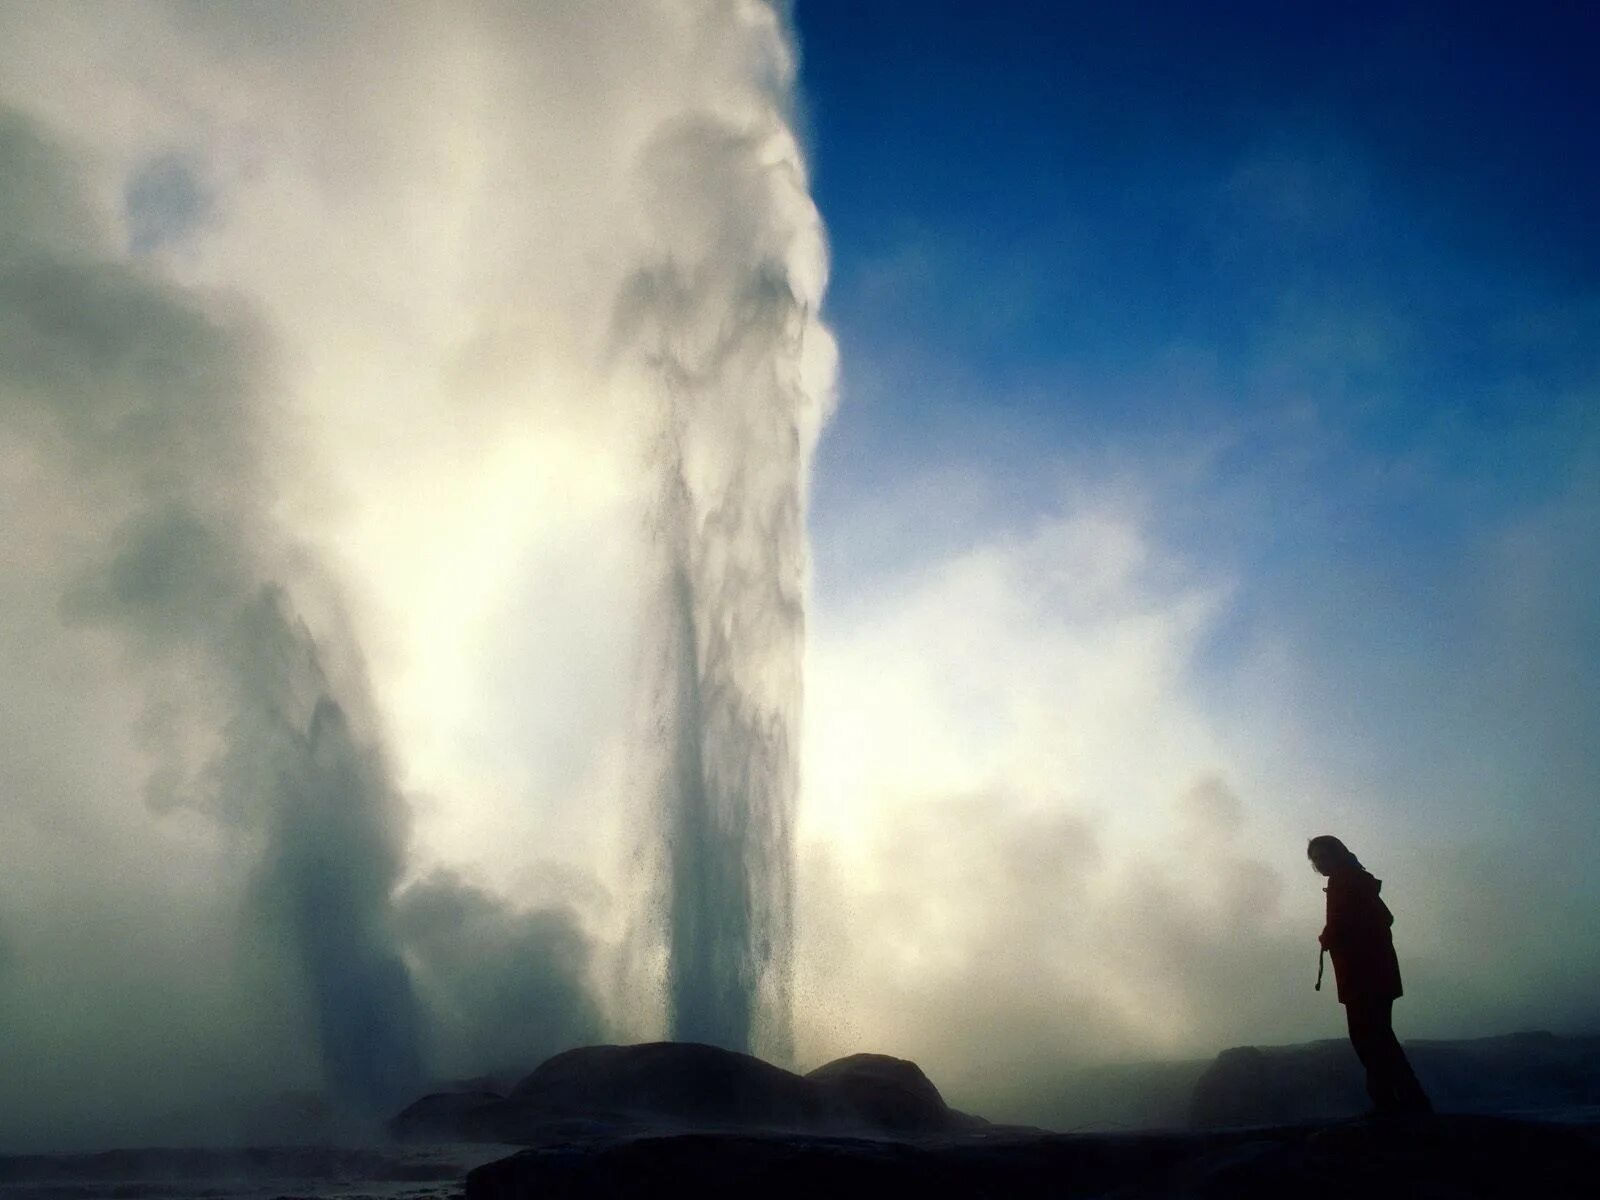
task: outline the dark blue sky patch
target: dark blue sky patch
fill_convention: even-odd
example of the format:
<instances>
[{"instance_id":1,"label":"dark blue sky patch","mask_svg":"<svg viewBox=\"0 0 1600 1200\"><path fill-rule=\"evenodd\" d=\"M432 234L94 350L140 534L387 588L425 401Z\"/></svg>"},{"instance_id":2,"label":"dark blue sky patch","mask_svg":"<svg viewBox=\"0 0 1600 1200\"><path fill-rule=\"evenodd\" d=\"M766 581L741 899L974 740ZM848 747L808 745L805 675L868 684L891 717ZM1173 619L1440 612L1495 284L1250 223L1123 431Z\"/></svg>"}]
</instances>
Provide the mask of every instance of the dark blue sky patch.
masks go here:
<instances>
[{"instance_id":1,"label":"dark blue sky patch","mask_svg":"<svg viewBox=\"0 0 1600 1200\"><path fill-rule=\"evenodd\" d=\"M1600 44L1600 7L1557 3L1514 17L1498 7L1433 3L1297 6L1251 0L1216 6L1164 3L1124 6L1017 0L978 5L952 0L801 0L797 12L815 186L835 257L828 313L843 348L843 406L822 448L817 479L819 535L825 538L839 500L882 481L882 471L941 461L977 427L1021 425L1035 461L1068 442L1120 445L1160 428L1181 436L1229 435L1309 405L1330 438L1374 456L1412 457L1442 435L1490 437L1544 421L1570 422L1574 390L1596 365L1588 335L1600 298L1599 75L1587 69L1580 46ZM1001 466L1012 476L1037 469L1012 457ZM1512 488L1524 464L1508 464Z\"/></svg>"}]
</instances>

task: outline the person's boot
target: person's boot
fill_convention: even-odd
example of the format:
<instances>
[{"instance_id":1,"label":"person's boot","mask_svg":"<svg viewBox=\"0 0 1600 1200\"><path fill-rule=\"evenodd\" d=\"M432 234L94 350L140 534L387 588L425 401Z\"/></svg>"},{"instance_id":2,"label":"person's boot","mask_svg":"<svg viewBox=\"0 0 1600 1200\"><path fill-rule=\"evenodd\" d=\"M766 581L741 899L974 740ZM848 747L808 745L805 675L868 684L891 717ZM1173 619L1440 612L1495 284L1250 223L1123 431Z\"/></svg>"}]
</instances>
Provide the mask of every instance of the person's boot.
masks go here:
<instances>
[{"instance_id":1,"label":"person's boot","mask_svg":"<svg viewBox=\"0 0 1600 1200\"><path fill-rule=\"evenodd\" d=\"M1410 1114L1431 1114L1434 1108L1407 1060L1402 1059L1397 1065L1395 1077L1393 1081L1395 1098L1400 1111Z\"/></svg>"},{"instance_id":2,"label":"person's boot","mask_svg":"<svg viewBox=\"0 0 1600 1200\"><path fill-rule=\"evenodd\" d=\"M1363 1115L1363 1119L1382 1119L1396 1115L1400 1108L1397 1097L1387 1081L1374 1071L1368 1070L1366 1076L1366 1089L1371 1106Z\"/></svg>"},{"instance_id":3,"label":"person's boot","mask_svg":"<svg viewBox=\"0 0 1600 1200\"><path fill-rule=\"evenodd\" d=\"M1401 1111L1411 1114L1431 1114L1434 1110L1430 1100L1414 1077L1401 1090Z\"/></svg>"}]
</instances>

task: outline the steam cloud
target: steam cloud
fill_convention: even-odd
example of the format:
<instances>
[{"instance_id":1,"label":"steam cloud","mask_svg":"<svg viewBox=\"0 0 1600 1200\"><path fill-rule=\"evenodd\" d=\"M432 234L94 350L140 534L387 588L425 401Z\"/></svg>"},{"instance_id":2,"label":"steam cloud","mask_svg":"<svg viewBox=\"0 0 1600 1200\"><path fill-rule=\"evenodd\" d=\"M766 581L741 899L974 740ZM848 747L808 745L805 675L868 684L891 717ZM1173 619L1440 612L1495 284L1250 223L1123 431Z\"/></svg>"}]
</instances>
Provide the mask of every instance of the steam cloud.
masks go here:
<instances>
[{"instance_id":1,"label":"steam cloud","mask_svg":"<svg viewBox=\"0 0 1600 1200\"><path fill-rule=\"evenodd\" d=\"M438 1072L456 1078L515 1076L558 1051L599 1040L604 1033L599 1009L586 986L593 947L573 911L556 905L519 912L497 896L443 870L418 881L403 892L397 906L397 928L413 962L415 983L429 1017L428 1058Z\"/></svg>"},{"instance_id":2,"label":"steam cloud","mask_svg":"<svg viewBox=\"0 0 1600 1200\"><path fill-rule=\"evenodd\" d=\"M65 602L71 618L115 632L145 681L144 727L155 756L149 794L159 804L194 803L260 842L256 886L266 917L283 925L304 978L330 1090L345 1100L377 1109L414 1089L421 1077L415 1004L390 926L388 905L404 859L405 825L358 675L336 685L308 628L294 615L280 583L291 555L268 515L271 494L258 457L263 436L262 352L249 330L220 324L180 294L96 254L89 231L62 224L53 238L36 235L23 209L28 196L65 192L71 184L49 174L39 142L13 117L0 143L6 185L13 191L0 285L0 343L7 428L38 447L47 469L71 475L95 502L81 514L90 551ZM193 762L189 747L216 748Z\"/></svg>"}]
</instances>

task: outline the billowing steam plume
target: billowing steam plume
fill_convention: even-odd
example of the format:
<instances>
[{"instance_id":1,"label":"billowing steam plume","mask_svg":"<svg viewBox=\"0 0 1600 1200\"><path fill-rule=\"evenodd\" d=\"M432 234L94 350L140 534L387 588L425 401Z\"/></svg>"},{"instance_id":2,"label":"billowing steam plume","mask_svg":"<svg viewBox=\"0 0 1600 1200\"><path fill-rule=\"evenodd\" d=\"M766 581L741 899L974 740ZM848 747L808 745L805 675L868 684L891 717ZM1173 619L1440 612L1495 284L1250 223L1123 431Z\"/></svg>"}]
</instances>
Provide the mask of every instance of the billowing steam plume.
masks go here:
<instances>
[{"instance_id":1,"label":"billowing steam plume","mask_svg":"<svg viewBox=\"0 0 1600 1200\"><path fill-rule=\"evenodd\" d=\"M66 602L70 618L115 632L145 687L145 736L157 759L147 794L159 806L202 806L258 846L256 893L266 918L286 935L303 975L329 1090L345 1101L376 1109L407 1093L420 1080L416 1005L388 923L390 898L403 862L405 823L367 713L368 703L352 648L338 648L346 677L336 681L314 636L295 615L281 582L295 562L268 514L272 491L261 462L265 404L261 350L242 323L222 324L185 295L103 257L90 234L39 199L74 194L72 185L23 122L0 125L0 208L9 217L0 240L0 420L10 436L77 481L87 501L78 515L86 553Z\"/></svg>"}]
</instances>

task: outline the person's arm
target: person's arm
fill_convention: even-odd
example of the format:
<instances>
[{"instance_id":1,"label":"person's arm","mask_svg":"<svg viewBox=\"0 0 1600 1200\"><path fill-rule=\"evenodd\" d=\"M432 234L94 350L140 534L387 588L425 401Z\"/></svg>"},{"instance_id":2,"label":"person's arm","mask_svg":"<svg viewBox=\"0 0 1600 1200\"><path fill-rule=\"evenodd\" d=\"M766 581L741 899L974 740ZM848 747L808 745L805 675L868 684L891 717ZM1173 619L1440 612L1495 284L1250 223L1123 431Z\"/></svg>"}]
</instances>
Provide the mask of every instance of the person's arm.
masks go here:
<instances>
[{"instance_id":1,"label":"person's arm","mask_svg":"<svg viewBox=\"0 0 1600 1200\"><path fill-rule=\"evenodd\" d=\"M1327 888L1326 920L1324 928L1319 936L1319 943L1324 949L1333 950L1340 947L1346 939L1351 923L1352 913L1351 909L1352 893L1338 875L1330 876Z\"/></svg>"}]
</instances>

